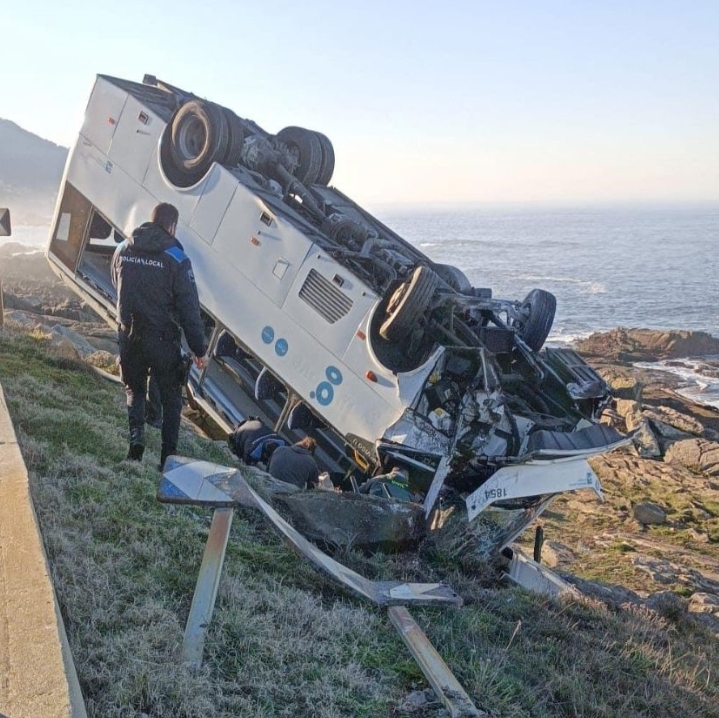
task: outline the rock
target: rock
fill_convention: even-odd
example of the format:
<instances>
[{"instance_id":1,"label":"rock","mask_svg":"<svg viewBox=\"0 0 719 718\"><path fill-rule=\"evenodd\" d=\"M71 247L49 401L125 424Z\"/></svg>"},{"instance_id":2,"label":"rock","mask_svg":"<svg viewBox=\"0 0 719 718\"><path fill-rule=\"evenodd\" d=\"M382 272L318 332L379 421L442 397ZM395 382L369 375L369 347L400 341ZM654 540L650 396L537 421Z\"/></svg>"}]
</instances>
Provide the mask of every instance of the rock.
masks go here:
<instances>
[{"instance_id":1,"label":"rock","mask_svg":"<svg viewBox=\"0 0 719 718\"><path fill-rule=\"evenodd\" d=\"M550 568L555 568L562 565L569 566L575 558L575 555L570 548L556 541L547 541L543 544L541 557L543 564Z\"/></svg>"},{"instance_id":2,"label":"rock","mask_svg":"<svg viewBox=\"0 0 719 718\"><path fill-rule=\"evenodd\" d=\"M719 596L704 592L696 592L691 597L688 604L688 611L692 613L711 613L709 614L719 615Z\"/></svg>"},{"instance_id":3,"label":"rock","mask_svg":"<svg viewBox=\"0 0 719 718\"><path fill-rule=\"evenodd\" d=\"M633 445L639 456L646 458L661 458L663 454L660 444L652 429L648 420L642 417L637 427L633 426L628 430L635 432L632 441Z\"/></svg>"},{"instance_id":4,"label":"rock","mask_svg":"<svg viewBox=\"0 0 719 718\"><path fill-rule=\"evenodd\" d=\"M320 490L313 490L287 494L275 494L274 501L282 515L290 521L301 534L316 542L345 547L355 547L367 550L379 549L393 551L410 549L417 546L426 534L423 507L417 504L352 493L338 493Z\"/></svg>"},{"instance_id":5,"label":"rock","mask_svg":"<svg viewBox=\"0 0 719 718\"><path fill-rule=\"evenodd\" d=\"M636 400L620 399L615 400L615 409L618 415L624 419L628 431L632 431L640 424L642 417L640 404Z\"/></svg>"},{"instance_id":6,"label":"rock","mask_svg":"<svg viewBox=\"0 0 719 718\"><path fill-rule=\"evenodd\" d=\"M578 588L581 593L589 597L597 599L615 606L636 605L642 605L642 598L635 592L625 587L603 583L598 581L590 581L574 576L563 574L562 577L570 583Z\"/></svg>"},{"instance_id":7,"label":"rock","mask_svg":"<svg viewBox=\"0 0 719 718\"><path fill-rule=\"evenodd\" d=\"M653 524L658 525L666 523L667 519L667 513L659 506L650 502L645 501L635 505L633 511L634 518L641 523L647 525Z\"/></svg>"},{"instance_id":8,"label":"rock","mask_svg":"<svg viewBox=\"0 0 719 718\"><path fill-rule=\"evenodd\" d=\"M281 494L297 493L303 491L299 487L276 479L268 473L260 468L255 466L247 466L242 463L242 472L247 478L252 487L266 500L274 504L276 495ZM231 453L232 462L236 464L237 458ZM225 440L225 448L227 448Z\"/></svg>"},{"instance_id":9,"label":"rock","mask_svg":"<svg viewBox=\"0 0 719 718\"><path fill-rule=\"evenodd\" d=\"M664 458L664 462L678 464L695 471L699 471L710 476L719 476L719 443L698 438L676 441L668 448Z\"/></svg>"},{"instance_id":10,"label":"rock","mask_svg":"<svg viewBox=\"0 0 719 718\"><path fill-rule=\"evenodd\" d=\"M657 427L661 426L666 427L665 431L672 433L668 430L673 429L679 437L688 434L698 436L704 436L705 428L702 423L695 418L671 408L663 406L659 406L642 410L643 415L651 420ZM662 435L671 438L671 436L662 432Z\"/></svg>"},{"instance_id":11,"label":"rock","mask_svg":"<svg viewBox=\"0 0 719 718\"><path fill-rule=\"evenodd\" d=\"M630 377L616 377L609 382L613 396L619 399L626 399L641 402L642 392L643 385L637 379Z\"/></svg>"},{"instance_id":12,"label":"rock","mask_svg":"<svg viewBox=\"0 0 719 718\"><path fill-rule=\"evenodd\" d=\"M655 330L618 328L607 332L595 333L585 339L576 342L575 347L581 354L599 359L605 362L615 361L627 363L642 361L649 362L693 356L705 356L719 353L719 340L706 332L678 331L659 331Z\"/></svg>"},{"instance_id":13,"label":"rock","mask_svg":"<svg viewBox=\"0 0 719 718\"><path fill-rule=\"evenodd\" d=\"M95 348L86 339L76 332L62 325L56 324L51 329L51 340L53 344L58 344L63 346L68 342L74 347L80 357L84 358L95 353Z\"/></svg>"},{"instance_id":14,"label":"rock","mask_svg":"<svg viewBox=\"0 0 719 718\"><path fill-rule=\"evenodd\" d=\"M431 705L435 705L438 703L437 698L433 691L430 688L422 691L413 691L404 700L400 708L401 711L408 712L424 711Z\"/></svg>"},{"instance_id":15,"label":"rock","mask_svg":"<svg viewBox=\"0 0 719 718\"><path fill-rule=\"evenodd\" d=\"M649 558L641 555L637 555L632 557L631 561L634 566L650 575L653 581L657 583L666 585L675 584L680 581L679 569L666 560Z\"/></svg>"}]
</instances>

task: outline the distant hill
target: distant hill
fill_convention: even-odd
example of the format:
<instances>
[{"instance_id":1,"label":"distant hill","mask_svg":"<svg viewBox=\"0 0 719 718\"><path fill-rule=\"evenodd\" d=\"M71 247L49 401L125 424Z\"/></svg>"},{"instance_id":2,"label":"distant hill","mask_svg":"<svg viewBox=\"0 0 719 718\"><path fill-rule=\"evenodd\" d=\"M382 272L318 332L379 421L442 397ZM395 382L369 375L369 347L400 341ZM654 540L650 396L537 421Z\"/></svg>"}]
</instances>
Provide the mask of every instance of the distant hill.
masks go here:
<instances>
[{"instance_id":1,"label":"distant hill","mask_svg":"<svg viewBox=\"0 0 719 718\"><path fill-rule=\"evenodd\" d=\"M11 208L13 225L43 225L50 222L68 150L25 130L12 121L0 118L0 206Z\"/></svg>"}]
</instances>

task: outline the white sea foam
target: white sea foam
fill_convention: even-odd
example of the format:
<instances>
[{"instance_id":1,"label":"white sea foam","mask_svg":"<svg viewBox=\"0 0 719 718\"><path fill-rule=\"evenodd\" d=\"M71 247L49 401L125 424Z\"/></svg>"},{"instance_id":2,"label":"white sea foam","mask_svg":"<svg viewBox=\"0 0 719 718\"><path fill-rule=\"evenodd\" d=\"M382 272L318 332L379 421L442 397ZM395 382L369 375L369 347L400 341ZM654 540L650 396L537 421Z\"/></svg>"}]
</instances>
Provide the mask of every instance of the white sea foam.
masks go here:
<instances>
[{"instance_id":1,"label":"white sea foam","mask_svg":"<svg viewBox=\"0 0 719 718\"><path fill-rule=\"evenodd\" d=\"M675 389L676 393L698 404L719 408L719 378L709 377L702 373L700 369L709 367L707 360L713 366L719 358L715 356L700 358L653 362L636 362L634 366L645 369L670 373L682 379L683 385Z\"/></svg>"}]
</instances>

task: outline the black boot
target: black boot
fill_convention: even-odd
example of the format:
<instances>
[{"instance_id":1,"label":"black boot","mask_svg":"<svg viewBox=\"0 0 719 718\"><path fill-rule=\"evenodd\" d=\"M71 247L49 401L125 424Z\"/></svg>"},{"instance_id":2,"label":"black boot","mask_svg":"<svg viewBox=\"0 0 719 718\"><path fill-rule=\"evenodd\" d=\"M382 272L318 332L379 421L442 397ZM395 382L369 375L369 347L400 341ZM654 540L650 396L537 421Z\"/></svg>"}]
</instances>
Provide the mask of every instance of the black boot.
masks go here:
<instances>
[{"instance_id":1,"label":"black boot","mask_svg":"<svg viewBox=\"0 0 719 718\"><path fill-rule=\"evenodd\" d=\"M141 461L144 453L144 445L136 443L131 443L129 449L127 456L127 460L137 461Z\"/></svg>"},{"instance_id":2,"label":"black boot","mask_svg":"<svg viewBox=\"0 0 719 718\"><path fill-rule=\"evenodd\" d=\"M144 437L144 424L140 427L130 427L130 445L127 457L128 460L137 461L141 461L143 456L145 446Z\"/></svg>"},{"instance_id":3,"label":"black boot","mask_svg":"<svg viewBox=\"0 0 719 718\"><path fill-rule=\"evenodd\" d=\"M161 450L160 462L157 467L159 471L163 471L167 457L176 453L176 449L168 450L163 447Z\"/></svg>"}]
</instances>

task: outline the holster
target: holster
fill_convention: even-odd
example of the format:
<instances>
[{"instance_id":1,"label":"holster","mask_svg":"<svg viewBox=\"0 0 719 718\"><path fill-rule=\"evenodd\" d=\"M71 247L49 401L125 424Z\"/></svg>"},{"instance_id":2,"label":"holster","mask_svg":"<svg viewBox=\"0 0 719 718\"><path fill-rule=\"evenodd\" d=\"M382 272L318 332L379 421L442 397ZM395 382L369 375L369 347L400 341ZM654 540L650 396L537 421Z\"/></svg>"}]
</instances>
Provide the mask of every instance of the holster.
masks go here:
<instances>
[{"instance_id":1,"label":"holster","mask_svg":"<svg viewBox=\"0 0 719 718\"><path fill-rule=\"evenodd\" d=\"M179 385L182 386L186 385L189 379L190 370L192 365L192 356L188 354L183 353L178 366L178 371L177 380Z\"/></svg>"}]
</instances>

